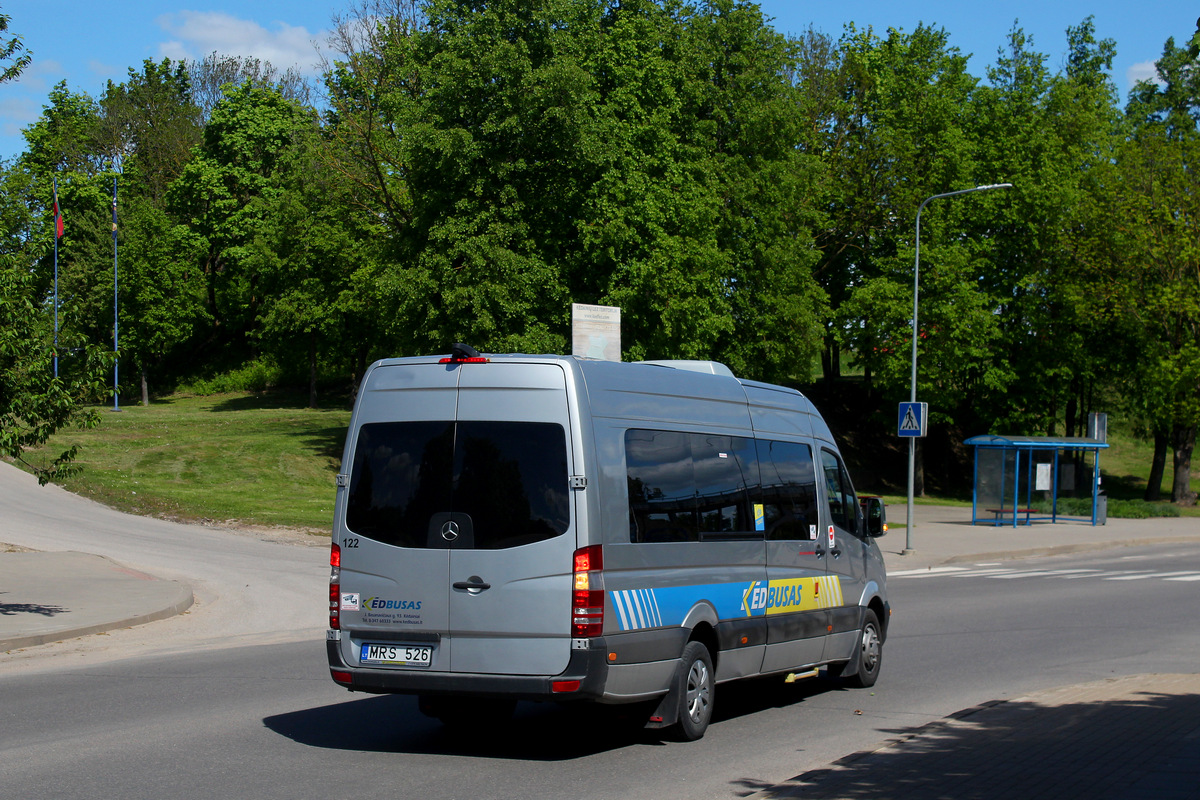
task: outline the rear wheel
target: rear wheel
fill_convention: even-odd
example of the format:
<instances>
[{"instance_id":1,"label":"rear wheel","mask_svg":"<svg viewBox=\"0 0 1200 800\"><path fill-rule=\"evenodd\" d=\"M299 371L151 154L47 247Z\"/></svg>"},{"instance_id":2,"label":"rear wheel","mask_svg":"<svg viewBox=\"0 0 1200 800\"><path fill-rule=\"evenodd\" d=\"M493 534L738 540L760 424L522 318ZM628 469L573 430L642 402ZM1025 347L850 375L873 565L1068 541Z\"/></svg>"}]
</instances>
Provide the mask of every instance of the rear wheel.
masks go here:
<instances>
[{"instance_id":1,"label":"rear wheel","mask_svg":"<svg viewBox=\"0 0 1200 800\"><path fill-rule=\"evenodd\" d=\"M858 688L866 688L875 685L880 670L882 655L882 634L877 615L872 609L866 609L858 643L859 650L857 654L858 669L853 673L843 674L843 679L847 685Z\"/></svg>"},{"instance_id":2,"label":"rear wheel","mask_svg":"<svg viewBox=\"0 0 1200 800\"><path fill-rule=\"evenodd\" d=\"M714 680L711 656L707 648L700 642L693 641L688 643L682 654L676 690L679 694L679 717L678 730L681 738L686 741L695 741L703 736L712 717L714 689Z\"/></svg>"}]
</instances>

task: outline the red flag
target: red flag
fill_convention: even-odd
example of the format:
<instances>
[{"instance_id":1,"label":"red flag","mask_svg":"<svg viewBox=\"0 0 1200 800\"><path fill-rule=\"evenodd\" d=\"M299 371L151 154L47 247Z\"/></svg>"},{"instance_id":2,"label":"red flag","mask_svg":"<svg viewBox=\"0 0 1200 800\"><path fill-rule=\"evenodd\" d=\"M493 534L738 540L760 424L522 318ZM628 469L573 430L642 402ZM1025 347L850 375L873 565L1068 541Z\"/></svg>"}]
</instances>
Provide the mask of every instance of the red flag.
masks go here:
<instances>
[{"instance_id":1,"label":"red flag","mask_svg":"<svg viewBox=\"0 0 1200 800\"><path fill-rule=\"evenodd\" d=\"M61 238L64 234L64 228L63 219L59 208L57 192L57 186L56 177L53 180L53 213L55 222L56 234L56 238Z\"/></svg>"}]
</instances>

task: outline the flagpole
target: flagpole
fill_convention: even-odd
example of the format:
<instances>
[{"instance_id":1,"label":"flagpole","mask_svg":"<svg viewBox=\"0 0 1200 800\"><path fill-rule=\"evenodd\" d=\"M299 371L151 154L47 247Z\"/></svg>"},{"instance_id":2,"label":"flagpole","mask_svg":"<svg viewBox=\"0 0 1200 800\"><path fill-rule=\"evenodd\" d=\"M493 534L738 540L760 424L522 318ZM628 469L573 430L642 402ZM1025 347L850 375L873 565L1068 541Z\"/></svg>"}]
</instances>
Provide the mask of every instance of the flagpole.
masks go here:
<instances>
[{"instance_id":1,"label":"flagpole","mask_svg":"<svg viewBox=\"0 0 1200 800\"><path fill-rule=\"evenodd\" d=\"M118 312L118 239L117 216L117 179L114 175L113 182L112 209L112 233L114 257L114 324L113 328L114 348L114 411L120 411L119 404L119 361Z\"/></svg>"},{"instance_id":2,"label":"flagpole","mask_svg":"<svg viewBox=\"0 0 1200 800\"><path fill-rule=\"evenodd\" d=\"M58 285L58 241L61 235L61 213L58 204L56 176L53 176L53 210L54 218L53 222L54 248L54 295L53 299L54 311L54 334L53 365L54 377L57 378L59 374L58 365L58 345L59 327L58 312L59 308Z\"/></svg>"}]
</instances>

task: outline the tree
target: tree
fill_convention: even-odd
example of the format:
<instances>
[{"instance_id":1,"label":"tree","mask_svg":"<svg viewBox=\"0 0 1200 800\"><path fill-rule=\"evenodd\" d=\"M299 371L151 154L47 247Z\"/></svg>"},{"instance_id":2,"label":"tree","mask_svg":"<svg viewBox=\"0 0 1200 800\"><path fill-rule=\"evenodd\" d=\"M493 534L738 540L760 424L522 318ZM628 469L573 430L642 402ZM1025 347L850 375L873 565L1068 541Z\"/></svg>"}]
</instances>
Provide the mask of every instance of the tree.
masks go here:
<instances>
[{"instance_id":1,"label":"tree","mask_svg":"<svg viewBox=\"0 0 1200 800\"><path fill-rule=\"evenodd\" d=\"M966 60L950 43L946 31L922 25L910 34L891 28L884 39L850 25L835 51L812 33L806 38L803 76L822 102L807 112L813 116L804 145L825 162L829 172L821 198L826 222L815 238L822 255L816 270L817 278L828 294L833 313L827 326L822 368L826 381L840 376L840 350L850 337L862 345L854 355L870 376L891 370L880 361L900 356L905 348L887 344L897 331L875 327L892 316L889 308L867 307L866 301L894 296L902 285L911 285L913 217L923 197L963 185L970 174L970 154L964 130L965 104L976 80L965 72ZM855 303L847 304L853 294L879 280L899 286L871 288Z\"/></svg>"},{"instance_id":2,"label":"tree","mask_svg":"<svg viewBox=\"0 0 1200 800\"><path fill-rule=\"evenodd\" d=\"M205 282L200 267L202 253L196 250L198 242L186 227L177 224L149 198L131 192L129 199L122 202L120 222L121 246L120 270L121 356L135 364L140 380L141 403L148 406L150 400L150 376L171 367L177 375L181 370L176 362L190 360L186 349L207 330L211 320L205 309Z\"/></svg>"},{"instance_id":3,"label":"tree","mask_svg":"<svg viewBox=\"0 0 1200 800\"><path fill-rule=\"evenodd\" d=\"M0 84L15 80L26 67L31 63L33 54L24 47L23 39L19 34L8 39L0 38L0 63L10 61L0 72ZM4 34L8 29L8 25L11 20L11 16L0 13L0 34Z\"/></svg>"},{"instance_id":4,"label":"tree","mask_svg":"<svg viewBox=\"0 0 1200 800\"><path fill-rule=\"evenodd\" d=\"M279 174L297 127L306 123L305 111L276 92L247 83L232 89L214 109L204 133L203 143L168 190L167 207L186 228L177 238L184 250L200 254L199 268L204 277L207 318L213 322L209 344L244 348L252 336L263 301L262 286L251 255L253 242L265 223L265 212L280 192Z\"/></svg>"},{"instance_id":5,"label":"tree","mask_svg":"<svg viewBox=\"0 0 1200 800\"><path fill-rule=\"evenodd\" d=\"M981 264L981 286L992 298L1001 326L994 350L1012 371L1010 381L979 399L980 418L1007 430L1054 434L1079 435L1097 387L1109 377L1114 352L1102 349L1107 340L1097 328L1086 285L1069 242L1084 233L1082 212L1097 199L1096 169L1104 165L1117 131L1115 90L1108 75L1116 45L1110 40L1096 41L1090 17L1067 31L1068 58L1063 73L1051 74L1045 66L1046 56L1031 49L1032 43L1018 27L1011 32L1008 49L989 72L989 83L975 94L972 119L980 182L1004 180L1014 184L1002 204L993 204L971 221L973 235L990 235L993 243L989 259Z\"/></svg>"},{"instance_id":6,"label":"tree","mask_svg":"<svg viewBox=\"0 0 1200 800\"><path fill-rule=\"evenodd\" d=\"M95 400L104 390L98 378L107 364L99 349L80 345L80 353L65 377L56 377L52 365L54 347L51 328L30 265L36 253L0 255L0 454L26 464L43 484L76 471L71 464L78 452L75 444L53 456L44 464L33 464L25 459L26 451L43 445L57 431L72 424L90 428L99 423L95 409L86 409L82 403Z\"/></svg>"},{"instance_id":7,"label":"tree","mask_svg":"<svg viewBox=\"0 0 1200 800\"><path fill-rule=\"evenodd\" d=\"M243 86L248 83L253 87L277 92L286 99L303 106L310 105L312 89L301 73L293 67L281 72L269 62L247 56L224 55L214 52L199 60L189 62L186 67L191 96L199 110L201 120L207 122L216 106L224 99L227 88Z\"/></svg>"},{"instance_id":8,"label":"tree","mask_svg":"<svg viewBox=\"0 0 1200 800\"><path fill-rule=\"evenodd\" d=\"M167 187L179 175L201 137L200 110L193 102L191 84L183 63L164 59L160 64L146 59L140 73L130 68L126 82L117 85L109 81L100 103L101 118L98 122L100 145L113 164L127 179L127 191L148 197L160 208L164 203Z\"/></svg>"},{"instance_id":9,"label":"tree","mask_svg":"<svg viewBox=\"0 0 1200 800\"><path fill-rule=\"evenodd\" d=\"M1146 492L1147 500L1159 497L1167 450L1172 450L1175 472L1171 495L1173 502L1191 504L1196 500L1190 488L1191 461L1200 414L1200 276L1200 209L1195 190L1200 154L1200 89L1195 60L1169 40L1157 65L1160 82L1140 82L1131 93L1125 118L1128 128L1109 159L1095 170L1100 188L1092 195L1086 227L1072 239L1073 255L1086 270L1097 318L1108 327L1106 338L1125 343L1123 377L1129 406L1155 436L1155 452Z\"/></svg>"},{"instance_id":10,"label":"tree","mask_svg":"<svg viewBox=\"0 0 1200 800\"><path fill-rule=\"evenodd\" d=\"M571 301L622 305L625 357L723 358L750 377L808 376L824 296L811 280L810 193L813 160L794 152L796 91L788 81L794 54L749 2L631 2L613 6L575 0L509 1L485 5L434 1L420 18L401 2L373 28L352 19L340 27L342 57L328 73L331 136L343 158L342 171L357 182L389 231L384 300L395 308L390 339L406 350L439 350L457 338L491 350L564 351Z\"/></svg>"},{"instance_id":11,"label":"tree","mask_svg":"<svg viewBox=\"0 0 1200 800\"><path fill-rule=\"evenodd\" d=\"M372 262L370 240L382 231L378 220L355 205L349 195L354 187L324 159L320 132L314 119L296 128L291 144L282 155L278 181L279 192L266 201L263 224L248 251L247 264L261 277L264 300L259 318L259 341L264 351L280 363L292 362L299 355L307 364L310 407L317 407L319 368L321 360L349 366L359 376L365 367L354 358L370 348L372 335L379 328L358 292L361 286L354 277Z\"/></svg>"}]
</instances>

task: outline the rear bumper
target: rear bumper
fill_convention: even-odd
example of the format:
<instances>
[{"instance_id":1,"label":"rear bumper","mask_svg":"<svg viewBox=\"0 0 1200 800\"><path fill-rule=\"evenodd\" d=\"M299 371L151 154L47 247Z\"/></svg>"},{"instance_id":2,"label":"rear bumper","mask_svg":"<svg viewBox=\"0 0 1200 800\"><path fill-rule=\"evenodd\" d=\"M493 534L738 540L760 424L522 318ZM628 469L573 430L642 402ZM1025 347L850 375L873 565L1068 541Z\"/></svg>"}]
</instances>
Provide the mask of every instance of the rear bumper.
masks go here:
<instances>
[{"instance_id":1,"label":"rear bumper","mask_svg":"<svg viewBox=\"0 0 1200 800\"><path fill-rule=\"evenodd\" d=\"M591 639L588 650L572 650L567 668L560 674L551 676L437 672L397 669L352 667L346 664L339 650L339 642L327 639L327 653L330 670L349 675L349 684L335 677L335 682L352 691L376 693L473 695L483 697L503 697L524 700L556 701L597 700L603 695L607 674L606 649L603 638ZM579 688L573 691L553 691L556 683L579 681Z\"/></svg>"}]
</instances>

